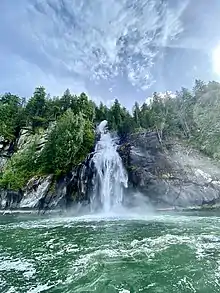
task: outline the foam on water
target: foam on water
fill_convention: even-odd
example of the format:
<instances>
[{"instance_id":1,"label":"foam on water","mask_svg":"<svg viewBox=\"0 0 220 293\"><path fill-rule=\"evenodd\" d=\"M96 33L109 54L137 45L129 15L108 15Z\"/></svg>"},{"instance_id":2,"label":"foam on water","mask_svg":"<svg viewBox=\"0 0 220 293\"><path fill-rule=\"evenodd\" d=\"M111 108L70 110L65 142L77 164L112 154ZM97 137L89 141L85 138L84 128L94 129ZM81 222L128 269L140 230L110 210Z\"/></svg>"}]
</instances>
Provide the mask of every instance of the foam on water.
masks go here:
<instances>
[{"instance_id":1,"label":"foam on water","mask_svg":"<svg viewBox=\"0 0 220 293\"><path fill-rule=\"evenodd\" d=\"M100 222L106 225L111 225L112 222L118 222L123 224L123 222L129 223L130 222L142 222L143 224L155 222L158 223L163 223L176 224L184 226L190 226L204 229L209 229L209 224L214 222L216 223L215 230L220 231L220 217L211 216L207 217L195 216L192 217L187 214L175 213L174 212L168 213L163 212L144 214L132 212L133 210L121 209L119 213L114 211L108 213L100 212L102 213L87 214L80 216L52 216L40 218L33 218L29 216L28 217L29 220L22 221L23 217L18 217L19 221L10 223L6 225L0 223L0 229L13 229L17 228L28 229L33 229L50 228L63 226L64 227L70 227L76 225L82 225L83 227L86 225L90 226L95 226Z\"/></svg>"},{"instance_id":2,"label":"foam on water","mask_svg":"<svg viewBox=\"0 0 220 293\"><path fill-rule=\"evenodd\" d=\"M211 292L218 292L220 281L220 263L218 259L220 253L219 218L210 216L204 217L178 214L166 214L152 215L144 218L137 215L132 220L128 217L110 217L106 218L105 214L101 215L91 215L74 218L70 217L42 218L38 221L29 219L5 224L7 235L1 224L0 228L0 237L4 236L14 240L6 245L0 239L0 246L4 247L4 253L0 267L2 278L0 282L0 289L6 284L12 289L4 292L54 292L58 291L79 293L84 292L110 293L133 292L202 292L197 288L211 288ZM19 280L28 280L21 285L19 290L12 276L18 276ZM167 288L162 286L165 281ZM202 273L206 274L201 280Z\"/></svg>"},{"instance_id":3,"label":"foam on water","mask_svg":"<svg viewBox=\"0 0 220 293\"><path fill-rule=\"evenodd\" d=\"M28 279L29 278L33 277L36 271L32 263L28 262L28 261L17 258L18 259L12 259L8 256L4 256L4 257L2 260L0 257L0 272L7 271L13 271L22 272L24 277Z\"/></svg>"}]
</instances>

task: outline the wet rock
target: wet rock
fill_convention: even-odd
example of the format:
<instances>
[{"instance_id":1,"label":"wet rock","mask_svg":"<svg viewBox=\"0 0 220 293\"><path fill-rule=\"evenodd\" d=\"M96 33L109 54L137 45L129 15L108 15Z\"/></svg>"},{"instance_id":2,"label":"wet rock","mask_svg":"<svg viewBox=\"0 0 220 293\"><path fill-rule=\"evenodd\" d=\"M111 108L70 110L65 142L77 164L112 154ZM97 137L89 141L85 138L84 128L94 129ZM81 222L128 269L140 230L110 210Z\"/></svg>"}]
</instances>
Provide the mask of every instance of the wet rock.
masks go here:
<instances>
[{"instance_id":1,"label":"wet rock","mask_svg":"<svg viewBox=\"0 0 220 293\"><path fill-rule=\"evenodd\" d=\"M11 156L13 154L14 148L14 144L13 140L11 143L9 140L5 139L1 136L0 137L0 172L2 172L8 160Z\"/></svg>"},{"instance_id":2,"label":"wet rock","mask_svg":"<svg viewBox=\"0 0 220 293\"><path fill-rule=\"evenodd\" d=\"M16 208L29 209L37 209L40 211L44 211L52 209L64 209L69 208L77 202L89 202L92 185L93 171L90 162L93 155L92 152L82 163L75 167L72 171L57 178L53 175L45 176L35 176L29 181L23 189L23 191L4 190L0 190L0 209L12 209ZM0 136L0 172L4 171L4 168L8 161L15 151L21 150L28 146L31 142L36 142L37 146L37 152L40 152L44 146L51 130L55 125L55 123L51 123L47 129L34 134L31 128L27 127L20 130L17 138L11 142Z\"/></svg>"},{"instance_id":3,"label":"wet rock","mask_svg":"<svg viewBox=\"0 0 220 293\"><path fill-rule=\"evenodd\" d=\"M46 177L38 177L40 178L35 177L30 180L27 185L24 191L24 195L22 200L20 203L20 208L38 208L39 204L39 202L42 198L47 197L49 190L52 178L52 176L48 176Z\"/></svg>"},{"instance_id":4,"label":"wet rock","mask_svg":"<svg viewBox=\"0 0 220 293\"><path fill-rule=\"evenodd\" d=\"M0 208L3 209L14 209L18 208L23 197L23 191L20 189L19 191L9 190L0 190Z\"/></svg>"},{"instance_id":5,"label":"wet rock","mask_svg":"<svg viewBox=\"0 0 220 293\"><path fill-rule=\"evenodd\" d=\"M177 140L173 141L167 140L161 144L155 132L144 132L131 135L127 142L120 146L119 152L128 171L130 188L138 191L147 196L154 205L161 207L168 207L172 206L179 207L185 207L199 205L203 205L208 203L212 204L220 201L220 167L217 163L181 142Z\"/></svg>"},{"instance_id":6,"label":"wet rock","mask_svg":"<svg viewBox=\"0 0 220 293\"><path fill-rule=\"evenodd\" d=\"M70 172L57 179L52 175L46 176L35 176L28 182L23 191L21 190L17 191L9 190L0 190L0 209L36 209L40 212L44 213L45 211L54 209L65 210L70 208L77 203L89 202L93 184L92 181L94 171L91 162L92 154L90 154L85 161L80 164Z\"/></svg>"},{"instance_id":7,"label":"wet rock","mask_svg":"<svg viewBox=\"0 0 220 293\"><path fill-rule=\"evenodd\" d=\"M17 149L20 149L25 146L25 144L29 143L31 140L33 133L32 135L32 131L31 128L24 128L22 129L21 129L17 142Z\"/></svg>"}]
</instances>

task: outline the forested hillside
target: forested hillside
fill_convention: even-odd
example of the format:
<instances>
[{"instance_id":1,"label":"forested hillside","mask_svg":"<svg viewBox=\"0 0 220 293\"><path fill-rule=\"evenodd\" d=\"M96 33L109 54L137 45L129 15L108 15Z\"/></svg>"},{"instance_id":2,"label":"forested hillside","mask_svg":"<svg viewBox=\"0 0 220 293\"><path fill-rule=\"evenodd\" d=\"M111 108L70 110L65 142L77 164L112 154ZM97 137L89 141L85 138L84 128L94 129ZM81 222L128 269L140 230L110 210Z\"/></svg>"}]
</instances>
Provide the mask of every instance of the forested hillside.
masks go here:
<instances>
[{"instance_id":1,"label":"forested hillside","mask_svg":"<svg viewBox=\"0 0 220 293\"><path fill-rule=\"evenodd\" d=\"M95 139L95 126L104 119L108 120L110 130L117 131L122 138L126 137L129 133L143 130L156 131L162 144L164 137L177 137L185 140L208 155L216 159L220 159L220 83L214 82L205 83L197 79L192 90L183 88L175 93L155 93L140 106L136 101L131 113L116 100L110 108L103 104L97 105L83 93L78 96L74 95L68 90L60 97L51 97L43 87L36 88L32 97L25 99L9 93L0 96L0 136L3 143L8 142L14 147L10 150L13 154L6 164L0 171L0 187L18 189L23 187L32 176L54 174L58 176L67 172L84 159L93 148ZM23 129L28 129L32 134L33 138L26 148L16 152L18 137ZM46 134L46 142L40 150L35 140L42 133Z\"/></svg>"}]
</instances>

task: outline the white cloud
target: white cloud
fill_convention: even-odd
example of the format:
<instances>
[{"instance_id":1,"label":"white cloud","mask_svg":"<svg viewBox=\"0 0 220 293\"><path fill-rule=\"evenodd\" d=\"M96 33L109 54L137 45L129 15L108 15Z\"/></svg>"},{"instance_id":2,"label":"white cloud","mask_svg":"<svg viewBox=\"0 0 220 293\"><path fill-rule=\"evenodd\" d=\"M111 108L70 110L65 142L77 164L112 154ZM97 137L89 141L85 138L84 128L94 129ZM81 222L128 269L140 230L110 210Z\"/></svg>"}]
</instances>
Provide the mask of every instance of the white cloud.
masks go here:
<instances>
[{"instance_id":1,"label":"white cloud","mask_svg":"<svg viewBox=\"0 0 220 293\"><path fill-rule=\"evenodd\" d=\"M1 84L0 88L1 92L6 92L11 91L11 83L12 81L15 89L16 87L15 93L21 95L29 96L34 92L35 87L40 86L44 86L48 92L52 95L61 95L68 87L72 93L78 94L82 92L82 91L86 91L86 87L84 83L80 81L75 81L72 77L59 78L59 82L57 79L52 73L44 72L41 68L34 64L32 64L22 59L18 59L16 55L10 55L10 61L16 65L16 71L9 71L10 76L6 75L2 76L1 80ZM4 56L1 56L0 61L1 65L3 65ZM21 74L17 74L18 71Z\"/></svg>"},{"instance_id":2,"label":"white cloud","mask_svg":"<svg viewBox=\"0 0 220 293\"><path fill-rule=\"evenodd\" d=\"M109 79L116 76L122 72L126 74L128 79L133 85L145 89L151 85L152 81L151 70L154 60L158 53L159 47L168 45L184 30L180 21L180 16L187 5L181 5L172 10L168 5L151 0L138 0L134 1L124 0L119 1L113 0L104 1L100 0L87 1L83 0L67 1L54 0L40 1L35 1L38 5L30 7L31 26L30 28L35 34L41 44L41 48L53 64L66 70L73 73L81 79L96 81L102 79Z\"/></svg>"},{"instance_id":3,"label":"white cloud","mask_svg":"<svg viewBox=\"0 0 220 293\"><path fill-rule=\"evenodd\" d=\"M11 53L11 59L16 60L12 63L13 71L17 73L17 80L12 80L20 89L22 85L26 87L28 82L31 87L41 84L45 85L51 93L63 91L67 87L77 92L82 90L86 91L87 83L98 83L103 80L110 80L119 76L123 76L134 86L145 91L154 82L151 71L156 58L162 47L171 46L173 41L183 30L180 18L189 0L181 1L182 4L172 8L163 1L151 0L90 0L24 0L22 5L16 0L11 7L9 2L5 1L2 10L0 33L4 33L4 46L7 54ZM9 39L6 34L10 35Z\"/></svg>"}]
</instances>

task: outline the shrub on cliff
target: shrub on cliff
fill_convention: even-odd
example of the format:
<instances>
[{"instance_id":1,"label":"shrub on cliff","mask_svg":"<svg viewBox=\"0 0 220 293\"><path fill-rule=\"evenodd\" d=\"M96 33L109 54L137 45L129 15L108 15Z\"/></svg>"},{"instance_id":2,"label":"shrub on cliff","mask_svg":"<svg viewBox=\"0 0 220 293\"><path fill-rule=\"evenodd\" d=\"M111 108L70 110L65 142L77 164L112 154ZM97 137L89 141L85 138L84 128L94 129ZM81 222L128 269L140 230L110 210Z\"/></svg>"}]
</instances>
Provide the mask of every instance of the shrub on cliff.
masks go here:
<instances>
[{"instance_id":1,"label":"shrub on cliff","mask_svg":"<svg viewBox=\"0 0 220 293\"><path fill-rule=\"evenodd\" d=\"M43 173L53 173L57 174L69 171L71 167L79 163L91 150L94 144L94 132L91 124L88 120L84 119L82 113L75 115L69 108L60 118L51 132L39 158L41 169Z\"/></svg>"},{"instance_id":2,"label":"shrub on cliff","mask_svg":"<svg viewBox=\"0 0 220 293\"><path fill-rule=\"evenodd\" d=\"M12 157L8 162L0 179L0 187L6 188L17 189L22 188L30 178L37 175L41 176L49 174L53 174L58 175L67 172L72 168L83 160L92 149L95 137L92 123L85 119L82 113L75 115L69 108L58 120L55 126L51 130L42 149L38 150L40 135L37 141L33 141L17 152Z\"/></svg>"},{"instance_id":3,"label":"shrub on cliff","mask_svg":"<svg viewBox=\"0 0 220 293\"><path fill-rule=\"evenodd\" d=\"M35 176L39 171L39 167L37 157L37 146L36 141L32 142L27 146L23 149L14 154L10 160L8 162L0 177L0 187L5 188L14 189L12 190L17 190L25 185L31 177Z\"/></svg>"}]
</instances>

